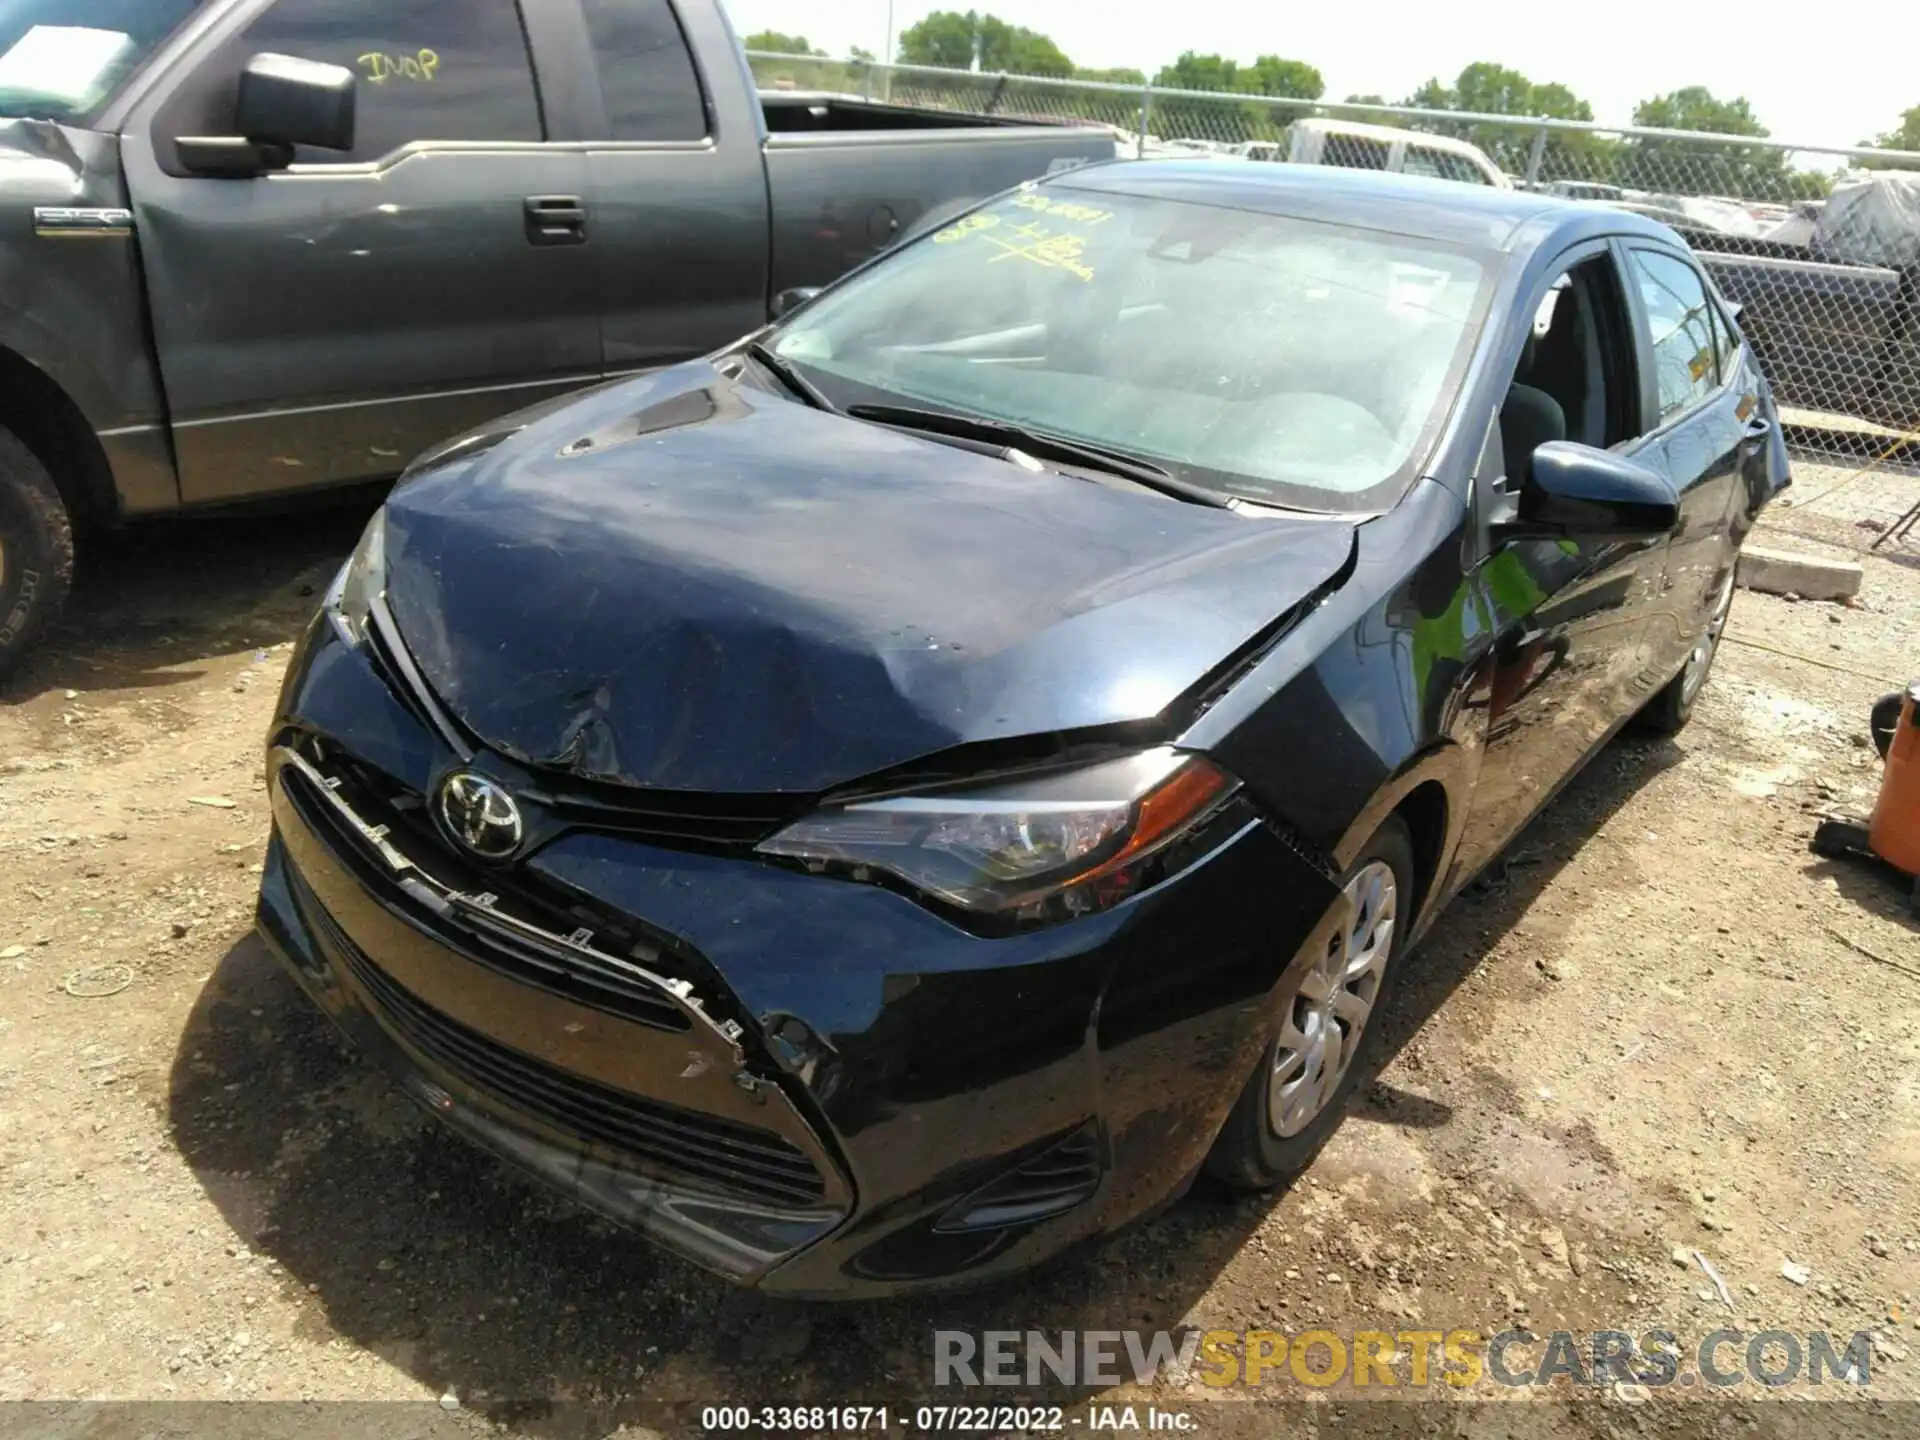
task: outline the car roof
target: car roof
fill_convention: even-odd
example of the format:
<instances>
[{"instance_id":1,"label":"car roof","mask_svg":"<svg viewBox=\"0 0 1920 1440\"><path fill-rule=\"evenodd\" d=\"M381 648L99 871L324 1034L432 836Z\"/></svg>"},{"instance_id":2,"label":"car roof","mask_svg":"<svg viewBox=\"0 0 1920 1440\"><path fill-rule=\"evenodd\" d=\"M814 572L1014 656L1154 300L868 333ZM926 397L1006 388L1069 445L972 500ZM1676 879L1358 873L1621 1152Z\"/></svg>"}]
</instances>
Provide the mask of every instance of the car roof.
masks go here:
<instances>
[{"instance_id":1,"label":"car roof","mask_svg":"<svg viewBox=\"0 0 1920 1440\"><path fill-rule=\"evenodd\" d=\"M1637 235L1685 247L1669 228L1631 212L1545 194L1393 173L1316 165L1221 159L1199 162L1176 159L1117 160L1078 168L1039 182L1047 187L1136 196L1315 220L1467 246L1519 253L1560 249L1589 237L1613 234Z\"/></svg>"}]
</instances>

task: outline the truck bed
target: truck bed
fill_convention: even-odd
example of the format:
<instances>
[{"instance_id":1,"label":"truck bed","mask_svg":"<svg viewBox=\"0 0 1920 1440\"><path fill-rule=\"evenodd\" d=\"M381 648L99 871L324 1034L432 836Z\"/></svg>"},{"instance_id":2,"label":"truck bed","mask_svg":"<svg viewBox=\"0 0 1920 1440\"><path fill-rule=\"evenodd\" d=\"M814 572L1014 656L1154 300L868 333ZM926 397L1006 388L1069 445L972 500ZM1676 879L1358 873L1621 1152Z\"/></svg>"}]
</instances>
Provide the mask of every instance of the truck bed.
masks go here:
<instances>
[{"instance_id":1,"label":"truck bed","mask_svg":"<svg viewBox=\"0 0 1920 1440\"><path fill-rule=\"evenodd\" d=\"M1115 157L1112 132L1094 128L886 105L847 96L763 91L760 96L767 119L766 166L774 221L770 294L834 278L913 231L917 223L953 215L1028 178Z\"/></svg>"},{"instance_id":2,"label":"truck bed","mask_svg":"<svg viewBox=\"0 0 1920 1440\"><path fill-rule=\"evenodd\" d=\"M1726 298L1741 307L1741 325L1761 357L1763 369L1782 405L1849 415L1898 428L1920 425L1920 330L1916 330L1916 292L1920 275L1886 268L1825 261L1793 247L1687 232L1686 237Z\"/></svg>"}]
</instances>

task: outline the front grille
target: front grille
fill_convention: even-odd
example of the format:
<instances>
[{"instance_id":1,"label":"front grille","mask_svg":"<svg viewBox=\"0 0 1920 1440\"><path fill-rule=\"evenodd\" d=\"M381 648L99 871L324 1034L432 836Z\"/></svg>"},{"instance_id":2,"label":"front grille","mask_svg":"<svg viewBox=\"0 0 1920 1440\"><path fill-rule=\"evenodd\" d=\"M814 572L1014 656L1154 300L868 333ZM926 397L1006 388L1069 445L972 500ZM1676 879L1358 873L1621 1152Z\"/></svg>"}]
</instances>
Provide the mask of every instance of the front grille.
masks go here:
<instances>
[{"instance_id":1,"label":"front grille","mask_svg":"<svg viewBox=\"0 0 1920 1440\"><path fill-rule=\"evenodd\" d=\"M557 937L550 941L519 933L479 906L429 905L407 890L383 865L364 854L366 844L317 793L305 775L289 765L281 770L281 784L303 821L384 905L467 960L518 981L594 1009L663 1029L686 1031L691 1025L683 1011L636 967L660 971L663 949L633 932L580 909L566 911L536 902L520 886L507 898L520 917ZM330 767L353 777L343 782L343 797L364 820L386 825L411 853L430 853L437 877L473 895L500 891L506 877L473 874L433 837L426 821L374 795L360 768L334 756ZM592 949L559 941L558 935L572 936L584 928L591 932ZM620 955L631 956L635 969L623 964Z\"/></svg>"},{"instance_id":2,"label":"front grille","mask_svg":"<svg viewBox=\"0 0 1920 1440\"><path fill-rule=\"evenodd\" d=\"M538 797L551 814L568 825L666 844L748 849L766 839L810 808L807 800L784 795L683 792L641 788L569 786L544 792Z\"/></svg>"},{"instance_id":3,"label":"front grille","mask_svg":"<svg viewBox=\"0 0 1920 1440\"><path fill-rule=\"evenodd\" d=\"M596 1083L499 1044L425 1004L378 968L302 885L302 907L331 950L340 958L387 1025L404 1043L453 1077L508 1107L537 1118L563 1132L646 1160L694 1186L777 1205L811 1205L823 1202L826 1187L820 1173L802 1151L778 1135L640 1098Z\"/></svg>"}]
</instances>

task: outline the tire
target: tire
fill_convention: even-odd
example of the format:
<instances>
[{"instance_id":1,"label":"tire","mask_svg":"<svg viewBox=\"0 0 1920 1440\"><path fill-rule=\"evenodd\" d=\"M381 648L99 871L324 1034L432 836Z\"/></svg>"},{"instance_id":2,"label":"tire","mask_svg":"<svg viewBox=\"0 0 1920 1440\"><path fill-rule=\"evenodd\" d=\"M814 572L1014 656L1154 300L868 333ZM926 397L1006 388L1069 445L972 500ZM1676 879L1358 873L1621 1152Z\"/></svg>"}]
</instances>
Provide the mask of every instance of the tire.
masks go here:
<instances>
[{"instance_id":1,"label":"tire","mask_svg":"<svg viewBox=\"0 0 1920 1440\"><path fill-rule=\"evenodd\" d=\"M1880 698L1873 706L1870 713L1870 731L1876 751L1883 762L1887 759L1897 732L1904 704L1904 692L1893 692Z\"/></svg>"},{"instance_id":2,"label":"tire","mask_svg":"<svg viewBox=\"0 0 1920 1440\"><path fill-rule=\"evenodd\" d=\"M1378 1020L1393 991L1414 902L1414 864L1409 832L1399 816L1392 816L1374 833L1341 881L1342 889L1375 907L1370 920L1363 909L1356 912L1357 925L1341 924L1343 906L1333 906L1289 967L1274 1007L1274 1032L1219 1134L1204 1166L1211 1178L1238 1189L1270 1190L1306 1169L1342 1121L1354 1090L1370 1075L1382 1028ZM1366 987L1353 985L1353 938L1377 932L1383 913L1389 930L1377 943L1384 951L1368 969L1375 976L1356 1037L1349 1022L1309 996L1314 977L1312 954L1324 951L1349 978L1342 990L1359 997ZM1331 1090L1315 1096L1310 1042L1317 1026L1320 1032L1341 1037L1340 1069ZM1372 886L1384 875L1392 881L1383 905ZM1275 1099L1289 1093L1302 1107L1289 1114Z\"/></svg>"},{"instance_id":3,"label":"tire","mask_svg":"<svg viewBox=\"0 0 1920 1440\"><path fill-rule=\"evenodd\" d=\"M1690 720L1699 694L1707 682L1730 609L1735 586L1734 573L1730 567L1705 627L1696 640L1683 667L1663 689L1651 699L1636 718L1638 728L1656 734L1671 735L1679 732Z\"/></svg>"},{"instance_id":4,"label":"tire","mask_svg":"<svg viewBox=\"0 0 1920 1440\"><path fill-rule=\"evenodd\" d=\"M0 429L0 680L7 678L62 610L70 586L73 566L73 533L68 512L45 466L16 436Z\"/></svg>"}]
</instances>

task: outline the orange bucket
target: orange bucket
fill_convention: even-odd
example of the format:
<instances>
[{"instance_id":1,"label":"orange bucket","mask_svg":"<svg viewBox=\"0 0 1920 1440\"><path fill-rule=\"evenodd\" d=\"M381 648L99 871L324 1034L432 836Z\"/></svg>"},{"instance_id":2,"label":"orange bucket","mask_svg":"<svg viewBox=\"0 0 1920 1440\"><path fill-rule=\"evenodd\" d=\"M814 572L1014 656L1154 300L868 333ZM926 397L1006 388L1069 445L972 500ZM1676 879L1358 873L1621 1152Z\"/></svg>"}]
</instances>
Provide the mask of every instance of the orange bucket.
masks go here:
<instances>
[{"instance_id":1,"label":"orange bucket","mask_svg":"<svg viewBox=\"0 0 1920 1440\"><path fill-rule=\"evenodd\" d=\"M1920 682L1915 682L1906 692L1892 743L1887 754L1881 790L1870 822L1869 843L1872 850L1888 863L1909 874L1920 875Z\"/></svg>"}]
</instances>

